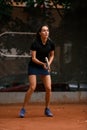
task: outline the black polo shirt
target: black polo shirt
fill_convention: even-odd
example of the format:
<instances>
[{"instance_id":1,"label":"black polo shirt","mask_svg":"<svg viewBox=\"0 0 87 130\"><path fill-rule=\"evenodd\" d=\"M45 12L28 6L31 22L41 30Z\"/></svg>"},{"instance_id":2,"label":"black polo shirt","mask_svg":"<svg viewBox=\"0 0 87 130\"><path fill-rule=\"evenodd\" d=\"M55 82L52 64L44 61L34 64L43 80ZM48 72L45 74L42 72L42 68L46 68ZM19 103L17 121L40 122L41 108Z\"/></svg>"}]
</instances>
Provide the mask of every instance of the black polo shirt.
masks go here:
<instances>
[{"instance_id":1,"label":"black polo shirt","mask_svg":"<svg viewBox=\"0 0 87 130\"><path fill-rule=\"evenodd\" d=\"M35 51L36 51L36 58L41 61L44 62L45 62L45 57L49 57L49 53L54 50L55 50L55 44L53 43L54 42L48 39L45 45L43 44L41 40L35 40L32 44L30 50ZM32 59L30 62L33 64L37 64L36 63L32 63Z\"/></svg>"}]
</instances>

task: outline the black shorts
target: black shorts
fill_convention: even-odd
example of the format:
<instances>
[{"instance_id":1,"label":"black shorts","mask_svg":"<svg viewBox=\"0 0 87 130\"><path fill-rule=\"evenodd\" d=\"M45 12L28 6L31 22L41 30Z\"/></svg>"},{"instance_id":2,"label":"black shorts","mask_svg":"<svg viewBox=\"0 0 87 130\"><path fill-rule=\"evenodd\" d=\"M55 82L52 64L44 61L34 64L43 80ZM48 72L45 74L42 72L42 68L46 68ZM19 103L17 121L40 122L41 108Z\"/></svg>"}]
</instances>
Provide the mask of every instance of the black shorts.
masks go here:
<instances>
[{"instance_id":1,"label":"black shorts","mask_svg":"<svg viewBox=\"0 0 87 130\"><path fill-rule=\"evenodd\" d=\"M45 69L41 66L36 66L28 65L28 75L49 75L51 73L47 72L49 71Z\"/></svg>"}]
</instances>

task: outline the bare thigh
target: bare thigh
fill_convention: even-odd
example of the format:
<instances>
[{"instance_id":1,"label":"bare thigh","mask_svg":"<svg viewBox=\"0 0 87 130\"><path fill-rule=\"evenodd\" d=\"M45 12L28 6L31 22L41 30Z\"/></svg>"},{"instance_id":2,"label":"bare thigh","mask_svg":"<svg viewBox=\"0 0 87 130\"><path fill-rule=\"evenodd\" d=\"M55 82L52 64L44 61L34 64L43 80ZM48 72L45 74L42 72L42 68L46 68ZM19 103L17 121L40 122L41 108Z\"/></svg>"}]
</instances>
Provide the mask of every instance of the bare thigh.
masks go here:
<instances>
[{"instance_id":1,"label":"bare thigh","mask_svg":"<svg viewBox=\"0 0 87 130\"><path fill-rule=\"evenodd\" d=\"M41 76L42 81L45 87L45 89L50 89L51 91L51 76L49 75L44 75L46 76Z\"/></svg>"},{"instance_id":2,"label":"bare thigh","mask_svg":"<svg viewBox=\"0 0 87 130\"><path fill-rule=\"evenodd\" d=\"M36 86L36 75L30 75L29 78L29 86L31 87L28 87L32 89L35 90Z\"/></svg>"}]
</instances>

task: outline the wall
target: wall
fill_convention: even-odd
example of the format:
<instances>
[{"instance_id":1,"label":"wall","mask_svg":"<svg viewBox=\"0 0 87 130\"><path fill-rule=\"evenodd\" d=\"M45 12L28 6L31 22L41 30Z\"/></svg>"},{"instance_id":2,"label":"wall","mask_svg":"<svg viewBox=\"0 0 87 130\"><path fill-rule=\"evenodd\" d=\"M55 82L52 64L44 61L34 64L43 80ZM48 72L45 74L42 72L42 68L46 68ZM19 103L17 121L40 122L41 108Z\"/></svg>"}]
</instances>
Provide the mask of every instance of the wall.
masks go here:
<instances>
[{"instance_id":1,"label":"wall","mask_svg":"<svg viewBox=\"0 0 87 130\"><path fill-rule=\"evenodd\" d=\"M54 103L87 103L87 92L54 92L52 93L51 102ZM0 104L4 104L15 103L23 103L25 94L25 92L3 92L5 93L1 92L0 93ZM37 92L33 93L30 103L31 102L44 102L45 96L45 92Z\"/></svg>"}]
</instances>

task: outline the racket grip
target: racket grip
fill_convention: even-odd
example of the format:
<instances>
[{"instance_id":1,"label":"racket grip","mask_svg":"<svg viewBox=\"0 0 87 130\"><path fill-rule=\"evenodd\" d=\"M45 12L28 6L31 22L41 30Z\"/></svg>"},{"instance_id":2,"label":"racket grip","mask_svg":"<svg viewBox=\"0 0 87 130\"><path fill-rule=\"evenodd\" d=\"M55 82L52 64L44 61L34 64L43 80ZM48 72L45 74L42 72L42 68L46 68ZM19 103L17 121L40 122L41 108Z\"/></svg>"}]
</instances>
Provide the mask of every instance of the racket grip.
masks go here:
<instances>
[{"instance_id":1,"label":"racket grip","mask_svg":"<svg viewBox=\"0 0 87 130\"><path fill-rule=\"evenodd\" d=\"M48 59L49 58L45 57L46 64L48 69L49 69Z\"/></svg>"}]
</instances>

